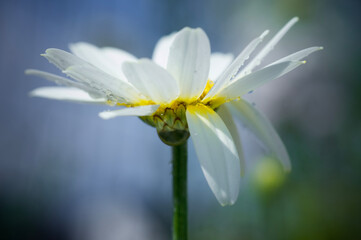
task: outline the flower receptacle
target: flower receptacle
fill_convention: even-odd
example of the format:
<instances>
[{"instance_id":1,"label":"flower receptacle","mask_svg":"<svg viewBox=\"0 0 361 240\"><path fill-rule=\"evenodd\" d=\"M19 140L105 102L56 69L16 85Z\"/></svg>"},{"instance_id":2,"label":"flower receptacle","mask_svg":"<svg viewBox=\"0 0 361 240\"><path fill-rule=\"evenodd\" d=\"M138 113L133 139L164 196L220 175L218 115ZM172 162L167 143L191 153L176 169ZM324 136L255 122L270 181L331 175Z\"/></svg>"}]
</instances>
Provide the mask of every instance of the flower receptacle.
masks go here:
<instances>
[{"instance_id":1,"label":"flower receptacle","mask_svg":"<svg viewBox=\"0 0 361 240\"><path fill-rule=\"evenodd\" d=\"M190 136L187 123L186 116L185 111L186 113L186 107L185 103L180 102L176 102L171 105L165 107L161 107L151 116L146 116L140 117L142 121L146 123L151 126L156 127L158 135L163 142L168 145L172 146L176 146L181 144L187 140Z\"/></svg>"}]
</instances>

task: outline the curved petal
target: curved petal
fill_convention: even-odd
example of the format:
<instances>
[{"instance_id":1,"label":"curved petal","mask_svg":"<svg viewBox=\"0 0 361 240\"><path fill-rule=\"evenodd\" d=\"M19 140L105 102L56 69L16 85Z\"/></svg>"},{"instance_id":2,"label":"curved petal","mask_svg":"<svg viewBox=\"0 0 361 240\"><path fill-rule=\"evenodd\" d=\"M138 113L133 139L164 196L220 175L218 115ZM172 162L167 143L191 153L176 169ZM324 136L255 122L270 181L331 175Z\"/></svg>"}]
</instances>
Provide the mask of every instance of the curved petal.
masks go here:
<instances>
[{"instance_id":1,"label":"curved petal","mask_svg":"<svg viewBox=\"0 0 361 240\"><path fill-rule=\"evenodd\" d=\"M241 176L244 176L245 172L245 161L242 146L241 139L236 125L230 111L227 106L229 104L227 103L220 106L217 111L218 114L221 118L227 127L231 135L237 150L240 161L241 172Z\"/></svg>"},{"instance_id":2,"label":"curved petal","mask_svg":"<svg viewBox=\"0 0 361 240\"><path fill-rule=\"evenodd\" d=\"M85 61L68 52L58 49L54 48L50 48L46 50L44 54L41 54L41 56L45 57L49 62L53 64L57 67L62 70L64 70L70 67L70 66L79 65L87 65L89 64Z\"/></svg>"},{"instance_id":3,"label":"curved petal","mask_svg":"<svg viewBox=\"0 0 361 240\"><path fill-rule=\"evenodd\" d=\"M247 93L254 90L266 82L282 76L283 75L299 66L306 62L298 62L300 61L291 62L289 61L271 65L237 80L235 80L230 84L226 87L221 90L218 94L218 96L228 99L234 99L238 98Z\"/></svg>"},{"instance_id":4,"label":"curved petal","mask_svg":"<svg viewBox=\"0 0 361 240\"><path fill-rule=\"evenodd\" d=\"M93 97L97 98L101 98L104 97L104 94L88 86L78 82L73 81L67 78L62 77L57 75L42 71L34 69L27 69L24 74L36 76L40 77L49 81L51 81L59 85L61 85L69 87L73 87L81 89L87 92Z\"/></svg>"},{"instance_id":5,"label":"curved petal","mask_svg":"<svg viewBox=\"0 0 361 240\"><path fill-rule=\"evenodd\" d=\"M226 54L220 53L216 52L218 53L213 53L211 54L210 63L209 77L208 78L214 82L216 81L219 76L231 63L234 58L233 54Z\"/></svg>"},{"instance_id":6,"label":"curved petal","mask_svg":"<svg viewBox=\"0 0 361 240\"><path fill-rule=\"evenodd\" d=\"M98 68L111 75L126 81L123 74L121 70L121 65L125 60L129 61L134 61L135 57L123 51L112 48L107 48L103 49L99 48L94 45L87 43L82 42L75 43L68 45L73 54L89 63Z\"/></svg>"},{"instance_id":7,"label":"curved petal","mask_svg":"<svg viewBox=\"0 0 361 240\"><path fill-rule=\"evenodd\" d=\"M99 113L99 116L104 119L109 119L120 116L148 116L153 114L159 107L159 105L144 105L146 106L131 107L113 111L106 111Z\"/></svg>"},{"instance_id":8,"label":"curved petal","mask_svg":"<svg viewBox=\"0 0 361 240\"><path fill-rule=\"evenodd\" d=\"M106 99L102 98L93 98L86 92L82 90L76 88L66 87L41 87L36 89L35 89L30 92L30 96L39 97L57 100L61 100L68 101L86 103L106 103Z\"/></svg>"},{"instance_id":9,"label":"curved petal","mask_svg":"<svg viewBox=\"0 0 361 240\"><path fill-rule=\"evenodd\" d=\"M92 44L84 42L77 42L79 43L75 43L69 44L69 48L74 55L95 66L106 72L110 71L109 70L109 65L104 58L99 48Z\"/></svg>"},{"instance_id":10,"label":"curved petal","mask_svg":"<svg viewBox=\"0 0 361 240\"><path fill-rule=\"evenodd\" d=\"M123 82L116 78L100 70L89 65L85 65L81 66L74 66L67 68L64 72L69 76L81 82L85 82L94 88L105 93L108 97L115 97L117 101L131 103L136 103L142 100L146 100L133 86L126 82Z\"/></svg>"},{"instance_id":11,"label":"curved petal","mask_svg":"<svg viewBox=\"0 0 361 240\"><path fill-rule=\"evenodd\" d=\"M205 177L211 189L222 206L234 204L238 196L240 183L240 163L236 147L232 139L232 136L224 123L217 113L210 108L204 105L199 105L195 106L189 105L186 112L187 121L195 149Z\"/></svg>"},{"instance_id":12,"label":"curved petal","mask_svg":"<svg viewBox=\"0 0 361 240\"><path fill-rule=\"evenodd\" d=\"M324 48L322 47L309 47L311 48L304 49L289 55L274 62L270 65L276 64L281 62L292 61L299 61L306 57L312 53L316 51L322 50Z\"/></svg>"},{"instance_id":13,"label":"curved petal","mask_svg":"<svg viewBox=\"0 0 361 240\"><path fill-rule=\"evenodd\" d=\"M122 102L129 102L134 103L138 101L141 97L137 90L131 85L128 82L121 79L113 76L96 67L82 59L72 54L62 50L58 49L47 49L45 54L42 55L69 76L78 81L86 84L95 89L104 93L110 100L114 100Z\"/></svg>"},{"instance_id":14,"label":"curved petal","mask_svg":"<svg viewBox=\"0 0 361 240\"><path fill-rule=\"evenodd\" d=\"M286 149L282 141L270 122L267 118L254 107L250 104L244 100L240 100L227 103L232 107L234 111L233 112L247 128L253 132L265 146L283 165L285 171L291 171L291 163Z\"/></svg>"},{"instance_id":15,"label":"curved petal","mask_svg":"<svg viewBox=\"0 0 361 240\"><path fill-rule=\"evenodd\" d=\"M261 62L276 45L288 31L299 19L298 17L294 17L289 21L287 23L282 29L277 32L277 33L266 45L252 60L237 76L241 77L248 74L252 72L254 68L258 66Z\"/></svg>"},{"instance_id":16,"label":"curved petal","mask_svg":"<svg viewBox=\"0 0 361 240\"><path fill-rule=\"evenodd\" d=\"M237 57L222 73L219 77L215 84L205 97L203 101L206 101L215 95L224 87L225 87L238 72L241 67L258 45L258 44L262 42L263 38L267 35L269 31L265 30L260 36L249 43L246 47Z\"/></svg>"},{"instance_id":17,"label":"curved petal","mask_svg":"<svg viewBox=\"0 0 361 240\"><path fill-rule=\"evenodd\" d=\"M177 98L179 94L178 86L174 78L163 68L151 61L146 59L143 59L136 63L125 62L122 66L124 73L126 76L141 93L156 103L169 103Z\"/></svg>"},{"instance_id":18,"label":"curved petal","mask_svg":"<svg viewBox=\"0 0 361 240\"><path fill-rule=\"evenodd\" d=\"M168 67L167 66L168 59L170 48L176 35L176 33L172 33L170 34L159 39L159 40L155 46L153 53L152 60L156 63L164 68Z\"/></svg>"},{"instance_id":19,"label":"curved petal","mask_svg":"<svg viewBox=\"0 0 361 240\"><path fill-rule=\"evenodd\" d=\"M36 76L40 77L49 81L51 81L59 85L62 85L70 87L74 87L78 88L82 87L82 84L78 82L75 82L69 79L53 74L47 72L34 69L27 69L24 74Z\"/></svg>"},{"instance_id":20,"label":"curved petal","mask_svg":"<svg viewBox=\"0 0 361 240\"><path fill-rule=\"evenodd\" d=\"M106 58L118 67L120 67L125 61L130 62L134 62L138 59L135 56L123 50L117 48L109 47L104 47L100 49Z\"/></svg>"},{"instance_id":21,"label":"curved petal","mask_svg":"<svg viewBox=\"0 0 361 240\"><path fill-rule=\"evenodd\" d=\"M118 71L118 77L123 80L126 81L128 81L123 72L121 67L124 62L136 62L137 60L137 58L133 55L123 50L115 48L109 47L103 47L105 48L101 48L101 50L106 59L111 62Z\"/></svg>"},{"instance_id":22,"label":"curved petal","mask_svg":"<svg viewBox=\"0 0 361 240\"><path fill-rule=\"evenodd\" d=\"M167 66L167 70L171 73L178 83L180 91L180 99L191 101L197 99L202 93L206 85L209 73L210 59L210 44L207 36L201 28L193 29L186 27L176 34L175 38L170 49Z\"/></svg>"}]
</instances>

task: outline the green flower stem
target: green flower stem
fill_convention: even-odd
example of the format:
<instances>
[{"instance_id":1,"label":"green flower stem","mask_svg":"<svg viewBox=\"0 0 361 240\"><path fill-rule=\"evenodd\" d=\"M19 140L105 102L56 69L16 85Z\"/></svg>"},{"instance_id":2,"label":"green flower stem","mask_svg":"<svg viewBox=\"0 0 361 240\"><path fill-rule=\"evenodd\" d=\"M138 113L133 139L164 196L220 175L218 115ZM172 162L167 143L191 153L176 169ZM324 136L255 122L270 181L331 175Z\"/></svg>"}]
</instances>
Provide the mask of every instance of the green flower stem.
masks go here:
<instances>
[{"instance_id":1,"label":"green flower stem","mask_svg":"<svg viewBox=\"0 0 361 240\"><path fill-rule=\"evenodd\" d=\"M173 176L173 240L188 240L187 225L187 164L187 141L186 141L180 145L172 147L173 162L172 160L173 170L172 172Z\"/></svg>"}]
</instances>

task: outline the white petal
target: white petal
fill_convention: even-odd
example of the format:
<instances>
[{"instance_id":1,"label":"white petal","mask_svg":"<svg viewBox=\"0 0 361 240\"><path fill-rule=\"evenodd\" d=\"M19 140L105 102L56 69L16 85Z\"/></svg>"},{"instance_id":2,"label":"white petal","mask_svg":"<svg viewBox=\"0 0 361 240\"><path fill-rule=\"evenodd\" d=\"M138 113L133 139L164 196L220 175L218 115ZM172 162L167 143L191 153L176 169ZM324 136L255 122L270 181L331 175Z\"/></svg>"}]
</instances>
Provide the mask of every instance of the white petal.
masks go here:
<instances>
[{"instance_id":1,"label":"white petal","mask_svg":"<svg viewBox=\"0 0 361 240\"><path fill-rule=\"evenodd\" d=\"M234 58L233 54L226 54L220 53L216 52L218 53L213 53L211 54L210 63L209 77L208 78L214 82L216 81L219 76L231 63Z\"/></svg>"},{"instance_id":2,"label":"white petal","mask_svg":"<svg viewBox=\"0 0 361 240\"><path fill-rule=\"evenodd\" d=\"M159 107L159 105L144 105L146 106L141 106L129 108L124 108L119 110L111 111L106 111L99 113L99 116L104 119L109 119L120 116L148 116L153 114Z\"/></svg>"},{"instance_id":3,"label":"white petal","mask_svg":"<svg viewBox=\"0 0 361 240\"><path fill-rule=\"evenodd\" d=\"M91 96L98 98L104 97L104 94L93 89L81 83L73 81L69 79L43 71L32 69L27 69L24 74L30 75L37 76L53 82L59 85L61 85L69 87L73 87L81 89L91 94Z\"/></svg>"},{"instance_id":4,"label":"white petal","mask_svg":"<svg viewBox=\"0 0 361 240\"><path fill-rule=\"evenodd\" d=\"M74 43L69 45L69 47L71 51L74 55L99 68L103 70L107 69L107 63L105 62L101 52L99 48L89 43L83 42L77 42L79 43Z\"/></svg>"},{"instance_id":5,"label":"white petal","mask_svg":"<svg viewBox=\"0 0 361 240\"><path fill-rule=\"evenodd\" d=\"M266 148L283 164L285 171L291 171L291 165L289 157L285 147L282 141L270 122L267 118L254 107L250 104L244 100L239 101L234 101L229 103L234 109L233 113L237 116L246 127L250 130L264 143Z\"/></svg>"},{"instance_id":6,"label":"white petal","mask_svg":"<svg viewBox=\"0 0 361 240\"><path fill-rule=\"evenodd\" d=\"M226 86L229 82L238 72L241 67L258 45L258 44L262 42L263 38L267 35L269 31L267 30L264 32L257 38L252 41L247 46L237 57L225 70L219 77L215 84L205 97L203 101L206 101L218 93L222 88Z\"/></svg>"},{"instance_id":7,"label":"white petal","mask_svg":"<svg viewBox=\"0 0 361 240\"><path fill-rule=\"evenodd\" d=\"M120 60L134 60L133 56L124 52L120 50L117 51L116 49L112 48L101 49L91 44L83 42L74 43L69 46L70 50L77 56L82 59L109 74L119 78L125 81L124 76L121 70L121 65L122 61L118 61ZM117 61L114 61L114 57L117 60Z\"/></svg>"},{"instance_id":8,"label":"white petal","mask_svg":"<svg viewBox=\"0 0 361 240\"><path fill-rule=\"evenodd\" d=\"M322 50L324 48L322 47L309 47L311 48L304 49L300 51L294 53L278 60L272 63L272 65L275 64L282 62L289 61L298 61L302 60L306 57L312 53L316 51Z\"/></svg>"},{"instance_id":9,"label":"white petal","mask_svg":"<svg viewBox=\"0 0 361 240\"><path fill-rule=\"evenodd\" d=\"M266 82L272 80L281 76L294 69L305 62L294 61L296 62L284 62L272 65L271 65L237 80L235 80L230 84L226 87L220 91L218 95L227 99L234 99L240 97L245 94L249 92L254 90Z\"/></svg>"},{"instance_id":10,"label":"white petal","mask_svg":"<svg viewBox=\"0 0 361 240\"><path fill-rule=\"evenodd\" d=\"M241 172L241 176L244 176L245 170L245 161L243 152L242 147L241 139L239 135L238 130L230 111L229 111L228 107L228 103L227 103L220 106L217 111L218 114L221 118L227 127L231 135L237 150L240 161Z\"/></svg>"},{"instance_id":11,"label":"white petal","mask_svg":"<svg viewBox=\"0 0 361 240\"><path fill-rule=\"evenodd\" d=\"M72 54L62 50L53 48L49 48L51 49L47 49L45 53L41 55L43 56L47 59L53 64L59 68L59 69L64 70L71 66L78 65L87 65L88 63L80 58L75 56Z\"/></svg>"},{"instance_id":12,"label":"white petal","mask_svg":"<svg viewBox=\"0 0 361 240\"><path fill-rule=\"evenodd\" d=\"M156 63L164 68L168 67L167 66L168 59L170 48L176 35L176 33L170 33L172 34L163 37L159 39L159 40L155 46L152 58L155 63L156 61Z\"/></svg>"},{"instance_id":13,"label":"white petal","mask_svg":"<svg viewBox=\"0 0 361 240\"><path fill-rule=\"evenodd\" d=\"M221 205L230 205L234 204L238 196L240 183L240 163L236 147L232 139L232 137L226 126L217 113L210 108L203 105L194 106L190 105L187 108L186 115L189 129L197 155L207 182Z\"/></svg>"},{"instance_id":14,"label":"white petal","mask_svg":"<svg viewBox=\"0 0 361 240\"><path fill-rule=\"evenodd\" d=\"M59 85L62 85L70 87L74 87L78 88L84 85L80 84L82 83L72 81L72 80L62 77L57 75L42 71L34 69L27 69L25 72L25 74L30 75L37 76L53 82Z\"/></svg>"},{"instance_id":15,"label":"white petal","mask_svg":"<svg viewBox=\"0 0 361 240\"><path fill-rule=\"evenodd\" d=\"M117 78L114 77L102 71L91 66L87 66L83 65L84 66L73 66L68 68L63 72L75 79L81 82L85 82L94 88L105 93L108 96L112 95L114 97L119 99L116 99L123 102L132 103L136 103L144 99L138 91L132 86L127 82L123 82Z\"/></svg>"},{"instance_id":16,"label":"white petal","mask_svg":"<svg viewBox=\"0 0 361 240\"><path fill-rule=\"evenodd\" d=\"M109 47L103 47L105 48L101 48L102 53L112 62L119 67L120 66L126 61L130 62L134 62L138 59L135 56L123 50L117 48Z\"/></svg>"},{"instance_id":17,"label":"white petal","mask_svg":"<svg viewBox=\"0 0 361 240\"><path fill-rule=\"evenodd\" d=\"M47 98L57 100L71 101L75 102L90 103L106 103L106 99L102 98L93 98L86 92L82 90L76 88L64 87L43 87L35 89L29 93L30 95L31 96Z\"/></svg>"},{"instance_id":18,"label":"white petal","mask_svg":"<svg viewBox=\"0 0 361 240\"><path fill-rule=\"evenodd\" d=\"M298 17L294 17L278 32L277 33L266 45L257 55L237 76L241 77L250 73L251 73L254 68L259 65L264 58L275 46L282 38L295 23L299 20Z\"/></svg>"},{"instance_id":19,"label":"white petal","mask_svg":"<svg viewBox=\"0 0 361 240\"><path fill-rule=\"evenodd\" d=\"M113 76L103 71L82 59L72 54L59 49L47 49L45 54L43 54L49 61L61 69L65 73L69 76L80 82L85 83L90 86L90 87L102 92L109 98L118 101L122 101L126 102L135 103L142 99L138 91L132 86L127 82L122 79Z\"/></svg>"},{"instance_id":20,"label":"white petal","mask_svg":"<svg viewBox=\"0 0 361 240\"><path fill-rule=\"evenodd\" d=\"M210 44L207 36L202 29L198 28L196 29L184 28L176 35L171 47L170 50L167 66L168 71L170 72L177 81L180 91L180 99L191 101L197 99L203 91L206 85L209 73L210 59Z\"/></svg>"},{"instance_id":21,"label":"white petal","mask_svg":"<svg viewBox=\"0 0 361 240\"><path fill-rule=\"evenodd\" d=\"M163 68L151 61L146 59L143 59L136 63L125 62L122 66L124 73L129 80L142 94L146 96L153 101L157 103L169 103L177 98L179 94L177 83L173 77Z\"/></svg>"}]
</instances>

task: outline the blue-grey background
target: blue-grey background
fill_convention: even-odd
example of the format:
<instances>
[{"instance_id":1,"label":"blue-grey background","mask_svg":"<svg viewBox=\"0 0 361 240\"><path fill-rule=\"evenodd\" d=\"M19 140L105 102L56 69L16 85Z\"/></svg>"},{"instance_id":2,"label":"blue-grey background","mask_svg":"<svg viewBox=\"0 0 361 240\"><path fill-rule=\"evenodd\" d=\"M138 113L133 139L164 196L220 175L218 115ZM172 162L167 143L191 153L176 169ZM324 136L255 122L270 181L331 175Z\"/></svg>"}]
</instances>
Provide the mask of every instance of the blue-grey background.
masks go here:
<instances>
[{"instance_id":1,"label":"blue-grey background","mask_svg":"<svg viewBox=\"0 0 361 240\"><path fill-rule=\"evenodd\" d=\"M128 117L105 121L96 115L107 107L76 104L28 97L28 92L37 87L52 84L43 80L23 75L26 68L35 68L57 73L57 69L40 56L49 46L64 49L72 42L85 41L101 46L112 46L124 49L139 57L150 57L156 42L161 36L180 29L185 26L202 27L209 36L213 51L237 53L252 39L267 28L274 33L293 16L299 16L301 20L280 43L267 60L271 61L295 51L311 46L323 45L325 50L308 57L308 63L286 76L267 84L247 97L269 116L288 148L293 164L293 170L288 176L262 165L262 151L250 133L242 133L249 165L237 203L233 207L220 208L204 178L190 141L189 146L189 223L191 239L356 239L360 237L359 220L360 212L361 128L361 100L360 1L312 0L227 1L205 0L189 0L79 1L14 0L0 1L0 239L170 239L171 215L172 211L170 149L158 139L155 130L133 117Z\"/></svg>"}]
</instances>

